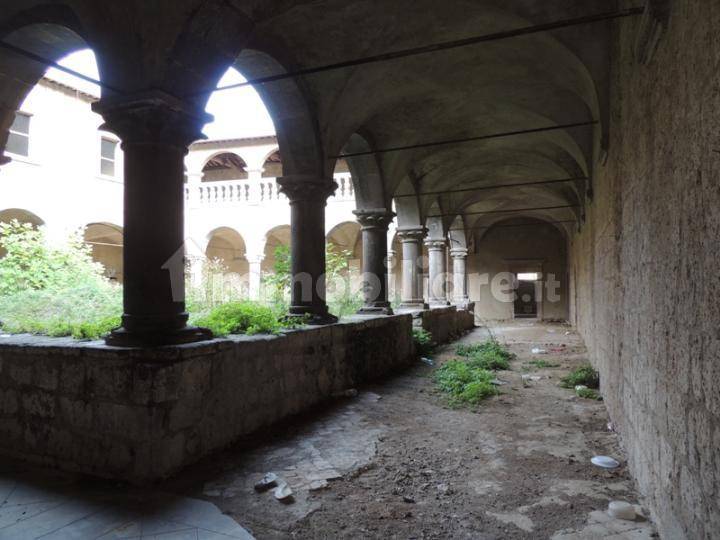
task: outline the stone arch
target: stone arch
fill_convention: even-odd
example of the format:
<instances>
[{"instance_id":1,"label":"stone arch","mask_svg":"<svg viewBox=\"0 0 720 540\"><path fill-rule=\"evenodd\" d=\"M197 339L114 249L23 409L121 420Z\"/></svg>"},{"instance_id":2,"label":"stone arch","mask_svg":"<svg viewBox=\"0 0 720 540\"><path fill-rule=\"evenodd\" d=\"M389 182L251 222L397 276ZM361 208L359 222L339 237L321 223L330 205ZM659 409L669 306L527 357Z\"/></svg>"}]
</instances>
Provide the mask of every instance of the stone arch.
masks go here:
<instances>
[{"instance_id":1,"label":"stone arch","mask_svg":"<svg viewBox=\"0 0 720 540\"><path fill-rule=\"evenodd\" d=\"M357 209L390 209L392 200L387 196L383 176L376 155L371 154L363 156L350 157L345 160L352 176ZM344 147L344 153L352 154L372 151L372 145L368 139L359 133L354 133L348 139ZM336 169L338 164L336 161Z\"/></svg>"},{"instance_id":2,"label":"stone arch","mask_svg":"<svg viewBox=\"0 0 720 540\"><path fill-rule=\"evenodd\" d=\"M93 260L103 265L107 277L112 280L121 283L123 282L123 230L120 226L109 223L91 223L84 228L83 235L84 242L91 246Z\"/></svg>"},{"instance_id":3,"label":"stone arch","mask_svg":"<svg viewBox=\"0 0 720 540\"><path fill-rule=\"evenodd\" d=\"M14 220L16 220L21 223L29 223L35 228L42 226L45 224L43 220L35 214L27 210L13 208L0 211L0 223L9 223ZM4 247L0 244L0 258L4 257L7 252Z\"/></svg>"},{"instance_id":4,"label":"stone arch","mask_svg":"<svg viewBox=\"0 0 720 540\"><path fill-rule=\"evenodd\" d=\"M28 223L36 227L44 226L45 222L37 215L29 210L12 208L0 211L0 223L8 223L14 220L16 220L22 223Z\"/></svg>"},{"instance_id":5,"label":"stone arch","mask_svg":"<svg viewBox=\"0 0 720 540\"><path fill-rule=\"evenodd\" d=\"M324 158L324 153L316 120L309 106L305 91L298 79L288 78L265 85L259 85L255 88L266 106L275 126L285 176L309 176L315 178L328 178L333 174ZM263 51L273 49L271 44L253 49L245 48L232 65L245 76L252 79L289 72L278 57Z\"/></svg>"},{"instance_id":6,"label":"stone arch","mask_svg":"<svg viewBox=\"0 0 720 540\"><path fill-rule=\"evenodd\" d=\"M247 164L245 160L238 153L227 151L220 151L206 159L202 169L202 182L210 182L232 180L243 180L248 179Z\"/></svg>"},{"instance_id":7,"label":"stone arch","mask_svg":"<svg viewBox=\"0 0 720 540\"><path fill-rule=\"evenodd\" d=\"M351 221L347 221L338 224L331 228L325 237L328 243L337 248L351 253L350 266L351 271L362 271L362 240L361 227L357 222Z\"/></svg>"},{"instance_id":8,"label":"stone arch","mask_svg":"<svg viewBox=\"0 0 720 540\"><path fill-rule=\"evenodd\" d=\"M407 176L398 186L393 202L395 211L397 215L398 226L403 228L412 227L419 227L423 225L424 220L417 191L414 185Z\"/></svg>"},{"instance_id":9,"label":"stone arch","mask_svg":"<svg viewBox=\"0 0 720 540\"><path fill-rule=\"evenodd\" d=\"M237 274L241 276L246 276L249 270L248 263L246 256L246 246L245 241L241 234L234 229L227 227L220 227L210 232L207 236L207 245L205 249L205 254L209 260L218 260L224 265L228 273Z\"/></svg>"},{"instance_id":10,"label":"stone arch","mask_svg":"<svg viewBox=\"0 0 720 540\"><path fill-rule=\"evenodd\" d=\"M267 153L263 161L263 169L262 178L278 178L283 176L283 168L282 157L279 148L277 148Z\"/></svg>"},{"instance_id":11,"label":"stone arch","mask_svg":"<svg viewBox=\"0 0 720 540\"><path fill-rule=\"evenodd\" d=\"M261 267L263 273L273 273L276 260L276 249L280 246L290 247L291 243L291 233L289 224L283 224L272 228L266 233L263 251L263 259Z\"/></svg>"},{"instance_id":12,"label":"stone arch","mask_svg":"<svg viewBox=\"0 0 720 540\"><path fill-rule=\"evenodd\" d=\"M82 24L76 13L67 5L58 4L37 6L10 14L0 25L0 39L12 46L29 51L37 55L55 62L74 52L91 47ZM8 50L0 50L0 73L13 75L1 77L0 92L0 165L4 161L3 155L9 134L9 129L13 122L17 111L29 93L48 70L46 65ZM97 55L98 69L102 74L102 59ZM8 12L13 10L8 6Z\"/></svg>"},{"instance_id":13,"label":"stone arch","mask_svg":"<svg viewBox=\"0 0 720 540\"><path fill-rule=\"evenodd\" d=\"M460 248L468 249L468 244L466 235L465 222L462 216L458 215L452 222L448 230L449 249Z\"/></svg>"}]
</instances>

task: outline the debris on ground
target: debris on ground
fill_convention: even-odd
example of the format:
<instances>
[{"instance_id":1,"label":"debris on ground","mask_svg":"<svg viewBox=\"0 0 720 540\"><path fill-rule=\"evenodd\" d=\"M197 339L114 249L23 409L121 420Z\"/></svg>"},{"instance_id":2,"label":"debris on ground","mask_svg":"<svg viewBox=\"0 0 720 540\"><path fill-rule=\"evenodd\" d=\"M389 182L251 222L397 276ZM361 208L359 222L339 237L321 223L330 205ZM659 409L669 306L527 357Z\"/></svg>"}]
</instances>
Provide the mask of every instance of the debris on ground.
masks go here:
<instances>
[{"instance_id":1,"label":"debris on ground","mask_svg":"<svg viewBox=\"0 0 720 540\"><path fill-rule=\"evenodd\" d=\"M611 501L608 506L608 514L612 517L618 519L632 521L636 520L636 512L633 505L624 501Z\"/></svg>"},{"instance_id":2,"label":"debris on ground","mask_svg":"<svg viewBox=\"0 0 720 540\"><path fill-rule=\"evenodd\" d=\"M547 350L545 349L537 348L533 348L531 351L532 354L547 354Z\"/></svg>"},{"instance_id":3,"label":"debris on ground","mask_svg":"<svg viewBox=\"0 0 720 540\"><path fill-rule=\"evenodd\" d=\"M423 357L419 360L427 365L432 367L433 366L435 365L433 360L429 358Z\"/></svg>"},{"instance_id":4,"label":"debris on ground","mask_svg":"<svg viewBox=\"0 0 720 540\"><path fill-rule=\"evenodd\" d=\"M254 489L259 492L263 492L268 490L273 487L276 487L278 483L278 476L274 473L267 473L263 478L254 485Z\"/></svg>"},{"instance_id":5,"label":"debris on ground","mask_svg":"<svg viewBox=\"0 0 720 540\"><path fill-rule=\"evenodd\" d=\"M594 456L591 460L592 464L598 467L606 469L614 469L620 466L619 462L613 458L608 456Z\"/></svg>"},{"instance_id":6,"label":"debris on ground","mask_svg":"<svg viewBox=\"0 0 720 540\"><path fill-rule=\"evenodd\" d=\"M292 490L286 482L282 481L275 489L273 493L275 498L281 502L286 503L290 503L294 501L293 494Z\"/></svg>"}]
</instances>

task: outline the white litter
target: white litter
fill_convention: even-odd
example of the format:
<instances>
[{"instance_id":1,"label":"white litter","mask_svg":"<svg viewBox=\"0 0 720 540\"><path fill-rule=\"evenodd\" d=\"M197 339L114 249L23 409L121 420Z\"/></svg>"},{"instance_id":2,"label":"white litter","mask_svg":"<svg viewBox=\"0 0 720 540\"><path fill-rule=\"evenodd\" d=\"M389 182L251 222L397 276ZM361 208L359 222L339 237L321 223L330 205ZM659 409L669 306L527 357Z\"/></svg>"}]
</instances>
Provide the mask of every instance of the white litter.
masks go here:
<instances>
[{"instance_id":1,"label":"white litter","mask_svg":"<svg viewBox=\"0 0 720 540\"><path fill-rule=\"evenodd\" d=\"M533 348L531 351L532 354L547 354L547 350L538 348Z\"/></svg>"},{"instance_id":2,"label":"white litter","mask_svg":"<svg viewBox=\"0 0 720 540\"><path fill-rule=\"evenodd\" d=\"M608 508L608 514L612 517L618 519L633 521L636 519L636 514L634 506L632 504L622 501L610 501Z\"/></svg>"},{"instance_id":3,"label":"white litter","mask_svg":"<svg viewBox=\"0 0 720 540\"><path fill-rule=\"evenodd\" d=\"M424 363L430 366L434 366L434 362L432 359L424 357L422 357L421 360Z\"/></svg>"},{"instance_id":4,"label":"white litter","mask_svg":"<svg viewBox=\"0 0 720 540\"><path fill-rule=\"evenodd\" d=\"M620 463L612 457L606 456L595 456L591 459L591 463L599 467L606 469L614 469L619 467Z\"/></svg>"}]
</instances>

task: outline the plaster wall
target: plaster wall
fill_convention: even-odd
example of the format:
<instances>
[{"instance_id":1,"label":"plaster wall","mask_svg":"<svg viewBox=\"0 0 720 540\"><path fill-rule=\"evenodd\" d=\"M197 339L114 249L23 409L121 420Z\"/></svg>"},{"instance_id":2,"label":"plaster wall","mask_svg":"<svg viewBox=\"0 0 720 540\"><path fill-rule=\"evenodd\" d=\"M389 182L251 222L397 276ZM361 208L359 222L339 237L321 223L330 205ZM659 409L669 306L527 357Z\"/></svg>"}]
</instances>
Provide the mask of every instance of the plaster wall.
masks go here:
<instances>
[{"instance_id":1,"label":"plaster wall","mask_svg":"<svg viewBox=\"0 0 720 540\"><path fill-rule=\"evenodd\" d=\"M475 302L475 313L482 320L503 320L512 319L514 315L511 284L502 278L504 274L520 272L539 272L542 276L542 301L537 313L540 319L568 319L568 281L566 240L561 232L553 225L526 218L518 218L502 222L489 230L475 242L475 252L468 256L468 284L470 300ZM556 281L555 296L548 293L548 282L552 279ZM511 293L506 295L493 294L494 289ZM536 223L531 226L514 226L525 223Z\"/></svg>"},{"instance_id":2,"label":"plaster wall","mask_svg":"<svg viewBox=\"0 0 720 540\"><path fill-rule=\"evenodd\" d=\"M673 1L670 22L654 57L648 65L639 65L633 54L638 20L619 23L613 51L610 144L607 164L597 171L586 225L571 241L570 259L572 319L586 340L592 360L601 373L602 391L612 419L627 450L630 468L645 496L663 539L715 539L720 529L720 334L720 278L717 255L720 250L720 157L717 146L720 129L720 10L716 4L702 0Z\"/></svg>"}]
</instances>

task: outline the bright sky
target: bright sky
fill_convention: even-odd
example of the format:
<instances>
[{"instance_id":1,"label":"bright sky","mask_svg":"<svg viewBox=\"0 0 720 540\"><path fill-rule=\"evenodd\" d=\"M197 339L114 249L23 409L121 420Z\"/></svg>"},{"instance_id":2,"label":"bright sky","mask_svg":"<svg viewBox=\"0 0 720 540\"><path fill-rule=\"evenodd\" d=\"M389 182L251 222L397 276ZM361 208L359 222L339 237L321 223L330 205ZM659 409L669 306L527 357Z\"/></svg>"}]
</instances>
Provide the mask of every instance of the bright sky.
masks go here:
<instances>
[{"instance_id":1,"label":"bright sky","mask_svg":"<svg viewBox=\"0 0 720 540\"><path fill-rule=\"evenodd\" d=\"M212 139L223 139L269 135L275 134L273 123L260 97L251 86L214 93L211 97L206 110L215 117L215 122L207 125L204 130L205 135ZM94 54L90 49L71 54L59 62L62 65L97 80L99 76ZM47 73L48 77L73 86L81 90L99 96L100 91L97 86L52 68ZM226 73L217 86L222 86L246 81L237 70L231 68Z\"/></svg>"}]
</instances>

